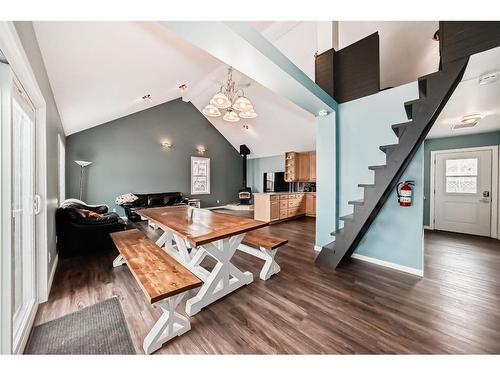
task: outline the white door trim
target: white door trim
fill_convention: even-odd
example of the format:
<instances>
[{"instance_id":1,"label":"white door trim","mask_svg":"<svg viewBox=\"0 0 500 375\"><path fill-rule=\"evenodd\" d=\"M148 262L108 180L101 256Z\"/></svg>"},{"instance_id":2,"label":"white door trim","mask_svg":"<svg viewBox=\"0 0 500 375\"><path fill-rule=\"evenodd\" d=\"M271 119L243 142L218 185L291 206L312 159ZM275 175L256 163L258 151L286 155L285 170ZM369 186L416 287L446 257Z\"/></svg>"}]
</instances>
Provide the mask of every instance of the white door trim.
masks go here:
<instances>
[{"instance_id":1,"label":"white door trim","mask_svg":"<svg viewBox=\"0 0 500 375\"><path fill-rule=\"evenodd\" d=\"M48 261L47 226L48 217L47 210L46 150L46 103L16 30L13 21L0 21L0 48L8 61L14 73L33 103L35 110L36 142L36 193L41 197L40 208L40 214L36 216L36 278L37 284L36 303L46 301L48 297ZM8 172L2 169L2 187L11 184L10 167ZM2 235L2 251L11 252L11 241ZM3 233L11 233L12 228L9 220L2 224ZM5 212L8 208L10 218L10 201L7 207L2 204L2 216L5 217ZM5 342L8 338L1 336L2 352L6 350ZM22 348L11 348L9 352L20 352ZM6 160L2 160L2 166L6 166ZM31 327L27 327L28 332Z\"/></svg>"},{"instance_id":2,"label":"white door trim","mask_svg":"<svg viewBox=\"0 0 500 375\"><path fill-rule=\"evenodd\" d=\"M429 218L429 229L435 229L434 225L435 207L435 167L436 155L459 152L466 152L483 151L488 150L492 151L492 194L491 217L491 237L500 239L500 224L498 214L500 210L499 203L499 187L500 183L499 154L499 145L494 145L492 146L487 146L453 149L431 151L430 180L430 195Z\"/></svg>"}]
</instances>

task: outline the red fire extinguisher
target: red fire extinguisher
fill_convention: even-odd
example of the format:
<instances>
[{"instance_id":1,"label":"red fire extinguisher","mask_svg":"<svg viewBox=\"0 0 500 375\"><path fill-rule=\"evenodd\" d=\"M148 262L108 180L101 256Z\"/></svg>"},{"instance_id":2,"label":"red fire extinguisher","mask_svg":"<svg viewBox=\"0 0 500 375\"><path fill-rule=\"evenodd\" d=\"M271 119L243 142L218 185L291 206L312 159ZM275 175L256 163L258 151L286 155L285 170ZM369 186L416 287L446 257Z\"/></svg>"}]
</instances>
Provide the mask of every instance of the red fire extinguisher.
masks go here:
<instances>
[{"instance_id":1,"label":"red fire extinguisher","mask_svg":"<svg viewBox=\"0 0 500 375\"><path fill-rule=\"evenodd\" d=\"M411 206L412 202L412 186L416 186L413 180L407 180L409 181L400 182L396 187L396 191L398 199L399 205L404 207L408 207Z\"/></svg>"}]
</instances>

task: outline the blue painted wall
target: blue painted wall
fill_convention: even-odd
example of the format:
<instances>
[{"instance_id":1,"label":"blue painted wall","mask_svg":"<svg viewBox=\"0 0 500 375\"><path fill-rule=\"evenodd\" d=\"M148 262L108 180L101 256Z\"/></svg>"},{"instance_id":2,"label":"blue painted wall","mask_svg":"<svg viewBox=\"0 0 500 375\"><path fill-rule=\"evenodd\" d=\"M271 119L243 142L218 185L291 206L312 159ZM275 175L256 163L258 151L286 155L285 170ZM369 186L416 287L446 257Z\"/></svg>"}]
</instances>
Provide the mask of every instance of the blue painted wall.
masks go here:
<instances>
[{"instance_id":1,"label":"blue painted wall","mask_svg":"<svg viewBox=\"0 0 500 375\"><path fill-rule=\"evenodd\" d=\"M418 98L418 88L416 82L414 82L356 100L339 105L338 125L339 191L339 215L341 216L351 213L352 207L347 202L351 200L361 199L363 195L363 189L358 187L358 183L373 183L373 171L368 170L367 166L385 164L385 155L378 146L397 143L398 139L391 128L392 124L408 121L405 112L403 102Z\"/></svg>"},{"instance_id":2,"label":"blue painted wall","mask_svg":"<svg viewBox=\"0 0 500 375\"><path fill-rule=\"evenodd\" d=\"M316 205L316 246L323 246L329 243L334 239L330 234L334 230L337 217L336 212L336 195L337 191L336 180L336 113L332 112L327 116L315 118L317 122L316 129L317 173L316 194L317 198Z\"/></svg>"},{"instance_id":3,"label":"blue painted wall","mask_svg":"<svg viewBox=\"0 0 500 375\"><path fill-rule=\"evenodd\" d=\"M252 188L252 191L258 193L263 192L263 174L266 172L283 172L285 168L285 155L277 155L275 156L266 157L251 159L249 159L247 163L247 185Z\"/></svg>"},{"instance_id":4,"label":"blue painted wall","mask_svg":"<svg viewBox=\"0 0 500 375\"><path fill-rule=\"evenodd\" d=\"M391 128L391 124L407 121L403 102L418 98L418 88L416 82L380 92L380 93L338 105L338 146L337 161L338 165L339 217L352 212L352 207L346 203L350 200L363 198L363 189L356 187L360 183L373 183L373 172L366 168L370 165L385 164L385 154L378 149L380 145L397 143L397 138ZM402 179L412 179L416 181L414 205L410 208L399 208L395 194L388 200L357 249L355 253L419 270L422 270L423 222L423 149L420 149L407 169Z\"/></svg>"},{"instance_id":5,"label":"blue painted wall","mask_svg":"<svg viewBox=\"0 0 500 375\"><path fill-rule=\"evenodd\" d=\"M493 132L460 136L434 139L427 139L424 144L424 180L425 178L424 193L425 198L424 205L424 216L423 221L424 225L429 225L430 195L430 174L431 152L432 151L454 149L499 145L500 143L500 131Z\"/></svg>"},{"instance_id":6,"label":"blue painted wall","mask_svg":"<svg viewBox=\"0 0 500 375\"><path fill-rule=\"evenodd\" d=\"M357 248L355 253L419 270L423 270L423 233L422 218L423 212L424 150L422 145L403 175L401 180L415 180L416 184L413 190L413 203L411 207L400 207L397 201L396 192L389 198Z\"/></svg>"}]
</instances>

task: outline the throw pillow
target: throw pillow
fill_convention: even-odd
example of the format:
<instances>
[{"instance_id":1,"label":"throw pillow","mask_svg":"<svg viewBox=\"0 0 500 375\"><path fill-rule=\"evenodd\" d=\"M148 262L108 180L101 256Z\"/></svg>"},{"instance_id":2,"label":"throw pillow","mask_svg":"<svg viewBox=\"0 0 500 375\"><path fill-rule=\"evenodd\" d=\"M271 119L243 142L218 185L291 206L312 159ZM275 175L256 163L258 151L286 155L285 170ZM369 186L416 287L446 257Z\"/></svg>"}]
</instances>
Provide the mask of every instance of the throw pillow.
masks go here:
<instances>
[{"instance_id":1,"label":"throw pillow","mask_svg":"<svg viewBox=\"0 0 500 375\"><path fill-rule=\"evenodd\" d=\"M119 195L121 196L116 197L115 202L117 205L121 205L126 203L130 203L135 201L139 198L137 196L131 193L126 193L128 194Z\"/></svg>"}]
</instances>

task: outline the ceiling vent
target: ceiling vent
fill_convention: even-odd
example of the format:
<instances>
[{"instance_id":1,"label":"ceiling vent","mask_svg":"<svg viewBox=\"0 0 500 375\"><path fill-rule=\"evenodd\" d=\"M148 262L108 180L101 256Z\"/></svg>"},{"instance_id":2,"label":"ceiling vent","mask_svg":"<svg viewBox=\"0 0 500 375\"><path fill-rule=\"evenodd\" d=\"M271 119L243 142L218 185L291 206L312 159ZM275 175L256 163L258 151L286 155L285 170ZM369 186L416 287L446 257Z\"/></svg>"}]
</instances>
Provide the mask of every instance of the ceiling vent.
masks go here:
<instances>
[{"instance_id":1,"label":"ceiling vent","mask_svg":"<svg viewBox=\"0 0 500 375\"><path fill-rule=\"evenodd\" d=\"M485 85L490 84L498 80L498 72L493 72L495 73L488 73L483 75L479 77L479 85Z\"/></svg>"},{"instance_id":2,"label":"ceiling vent","mask_svg":"<svg viewBox=\"0 0 500 375\"><path fill-rule=\"evenodd\" d=\"M464 116L463 116L459 123L453 125L452 128L454 130L456 129L471 128L477 125L477 124L482 117L480 114L472 114Z\"/></svg>"}]
</instances>

